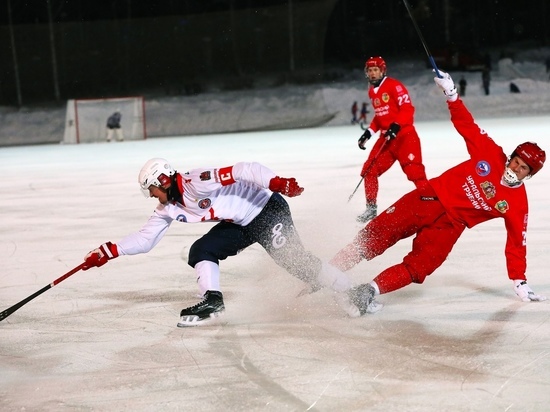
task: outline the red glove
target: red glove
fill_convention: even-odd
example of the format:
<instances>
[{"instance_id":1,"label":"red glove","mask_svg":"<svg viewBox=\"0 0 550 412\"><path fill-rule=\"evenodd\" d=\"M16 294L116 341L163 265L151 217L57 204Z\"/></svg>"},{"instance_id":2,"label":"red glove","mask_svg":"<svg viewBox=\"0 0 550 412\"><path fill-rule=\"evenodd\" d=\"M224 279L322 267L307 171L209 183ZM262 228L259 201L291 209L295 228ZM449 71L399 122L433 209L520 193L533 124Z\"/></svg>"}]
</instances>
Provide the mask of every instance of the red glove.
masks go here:
<instances>
[{"instance_id":1,"label":"red glove","mask_svg":"<svg viewBox=\"0 0 550 412\"><path fill-rule=\"evenodd\" d=\"M300 195L304 190L304 188L300 187L297 182L295 178L282 178L278 176L272 178L269 185L269 188L271 191L280 193L289 197L294 197Z\"/></svg>"},{"instance_id":2,"label":"red glove","mask_svg":"<svg viewBox=\"0 0 550 412\"><path fill-rule=\"evenodd\" d=\"M104 265L107 261L115 258L119 256L118 251L116 244L112 244L111 242L106 242L98 248L91 251L85 256L84 261L85 265L82 270L87 270L93 267L99 267Z\"/></svg>"}]
</instances>

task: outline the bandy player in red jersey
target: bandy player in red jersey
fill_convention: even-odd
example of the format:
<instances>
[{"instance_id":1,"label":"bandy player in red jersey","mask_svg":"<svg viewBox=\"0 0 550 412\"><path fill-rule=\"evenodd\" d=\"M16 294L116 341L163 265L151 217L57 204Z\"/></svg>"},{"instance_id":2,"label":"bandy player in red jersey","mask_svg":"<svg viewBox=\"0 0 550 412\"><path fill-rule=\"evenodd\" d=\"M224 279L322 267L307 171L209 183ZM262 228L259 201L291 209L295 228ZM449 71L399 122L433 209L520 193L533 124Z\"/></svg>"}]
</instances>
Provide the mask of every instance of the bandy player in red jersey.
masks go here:
<instances>
[{"instance_id":1,"label":"bandy player in red jersey","mask_svg":"<svg viewBox=\"0 0 550 412\"><path fill-rule=\"evenodd\" d=\"M452 78L446 73L439 71L443 77L433 79L447 97L452 123L460 135L464 138L470 159L451 168L439 176L429 180L428 185L408 193L367 224L356 236L352 242L337 253L330 263L344 271L349 269L364 259L371 260L402 239L415 235L410 253L406 255L401 263L386 269L376 276L372 282L352 288L346 297L359 309L354 315L358 316L379 310L383 306L374 299L376 295L388 293L414 283L420 284L442 264L465 229L495 218L503 218L507 234L505 253L508 276L518 297L525 302L546 300L544 296L535 294L527 284L526 273L526 237L528 217L528 203L524 181L533 176L542 168L546 158L545 152L535 143L527 142L520 144L509 157L504 152L476 123L458 95Z\"/></svg>"},{"instance_id":2,"label":"bandy player in red jersey","mask_svg":"<svg viewBox=\"0 0 550 412\"><path fill-rule=\"evenodd\" d=\"M365 144L375 133L380 132L380 136L374 144L372 149L362 168L360 175L364 178L364 186L366 202L366 210L356 218L358 222L365 223L377 215L377 199L379 187L378 178L387 171L397 160L408 179L418 188L426 185L427 181L425 170L422 160L421 145L419 137L413 124L415 110L406 87L399 81L386 75L387 67L382 57L370 57L365 64L365 75L370 84L368 92L374 111L374 115L369 127L359 139L358 144L360 149L365 150Z\"/></svg>"},{"instance_id":3,"label":"bandy player in red jersey","mask_svg":"<svg viewBox=\"0 0 550 412\"><path fill-rule=\"evenodd\" d=\"M321 287L328 287L341 294L349 290L352 284L345 274L313 255L305 249L295 229L289 206L281 194L291 197L300 195L304 189L292 178L279 177L267 167L255 162L241 162L231 166L219 168L198 168L185 173L178 173L164 158L153 158L146 162L139 173L138 180L143 193L147 197L157 198L159 202L153 214L138 232L128 235L117 243L107 242L85 255L86 270L92 267L98 267L119 256L146 253L158 244L173 221L185 223L218 222L204 235L193 243L189 251L188 264L195 269L199 290L204 299L195 305L181 310L178 327L201 325L220 315L225 309L220 283L219 261L235 255L252 244L259 243L278 265L286 269L289 273L310 285L313 292ZM351 308L343 307L348 313Z\"/></svg>"}]
</instances>

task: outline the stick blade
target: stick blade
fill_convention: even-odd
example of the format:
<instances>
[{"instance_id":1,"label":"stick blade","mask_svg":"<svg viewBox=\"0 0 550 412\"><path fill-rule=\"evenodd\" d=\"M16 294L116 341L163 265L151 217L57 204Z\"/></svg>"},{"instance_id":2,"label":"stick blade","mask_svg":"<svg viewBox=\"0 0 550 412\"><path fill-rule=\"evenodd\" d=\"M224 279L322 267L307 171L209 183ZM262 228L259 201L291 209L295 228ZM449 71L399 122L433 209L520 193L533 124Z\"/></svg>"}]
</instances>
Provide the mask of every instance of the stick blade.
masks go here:
<instances>
[{"instance_id":1,"label":"stick blade","mask_svg":"<svg viewBox=\"0 0 550 412\"><path fill-rule=\"evenodd\" d=\"M14 305L8 308L1 312L0 313L0 321L1 321L12 314L13 313L32 300L46 291L52 287L50 283L38 291L26 298Z\"/></svg>"},{"instance_id":2,"label":"stick blade","mask_svg":"<svg viewBox=\"0 0 550 412\"><path fill-rule=\"evenodd\" d=\"M13 306L9 308L4 310L5 311L0 312L0 321L1 321L10 315L18 309L19 309L20 305L19 307L13 307Z\"/></svg>"}]
</instances>

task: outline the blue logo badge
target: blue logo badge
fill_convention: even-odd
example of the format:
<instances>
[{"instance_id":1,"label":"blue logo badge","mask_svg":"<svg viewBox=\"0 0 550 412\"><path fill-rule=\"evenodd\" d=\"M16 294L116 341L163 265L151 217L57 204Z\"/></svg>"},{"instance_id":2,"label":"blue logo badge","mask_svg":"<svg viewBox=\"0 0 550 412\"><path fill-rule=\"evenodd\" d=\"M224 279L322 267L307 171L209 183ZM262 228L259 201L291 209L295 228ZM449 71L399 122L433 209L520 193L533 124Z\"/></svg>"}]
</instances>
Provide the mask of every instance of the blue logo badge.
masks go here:
<instances>
[{"instance_id":1,"label":"blue logo badge","mask_svg":"<svg viewBox=\"0 0 550 412\"><path fill-rule=\"evenodd\" d=\"M489 164L485 161L481 160L483 161L479 161L476 166L476 173L480 176L486 176L490 173L491 169Z\"/></svg>"}]
</instances>

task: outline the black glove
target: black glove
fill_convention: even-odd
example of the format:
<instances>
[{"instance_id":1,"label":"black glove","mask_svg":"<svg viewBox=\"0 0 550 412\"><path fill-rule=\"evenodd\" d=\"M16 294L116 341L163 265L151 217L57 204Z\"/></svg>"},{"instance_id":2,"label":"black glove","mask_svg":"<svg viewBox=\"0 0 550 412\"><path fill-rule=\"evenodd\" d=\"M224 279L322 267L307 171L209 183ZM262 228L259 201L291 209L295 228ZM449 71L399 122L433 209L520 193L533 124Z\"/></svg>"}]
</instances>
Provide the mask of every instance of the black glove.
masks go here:
<instances>
[{"instance_id":1,"label":"black glove","mask_svg":"<svg viewBox=\"0 0 550 412\"><path fill-rule=\"evenodd\" d=\"M395 123L391 123L385 134L385 137L387 141L391 140L396 138L397 134L400 130L401 126L399 124Z\"/></svg>"},{"instance_id":2,"label":"black glove","mask_svg":"<svg viewBox=\"0 0 550 412\"><path fill-rule=\"evenodd\" d=\"M365 150L366 149L365 144L370 138L371 136L371 132L367 129L363 134L358 140L358 146L361 150Z\"/></svg>"}]
</instances>

